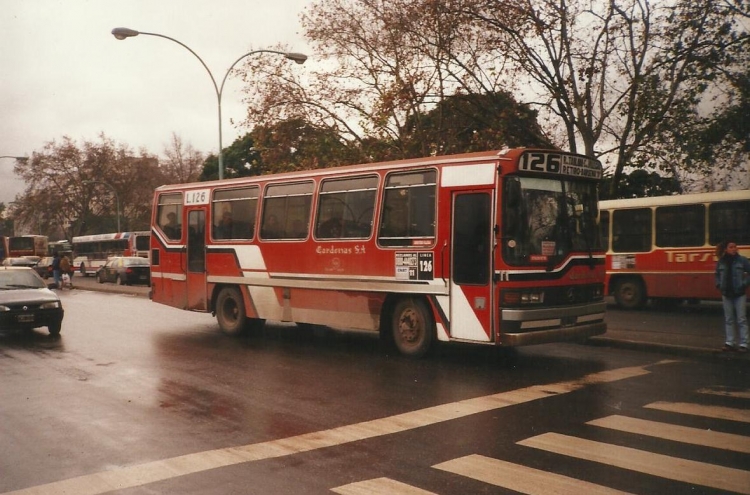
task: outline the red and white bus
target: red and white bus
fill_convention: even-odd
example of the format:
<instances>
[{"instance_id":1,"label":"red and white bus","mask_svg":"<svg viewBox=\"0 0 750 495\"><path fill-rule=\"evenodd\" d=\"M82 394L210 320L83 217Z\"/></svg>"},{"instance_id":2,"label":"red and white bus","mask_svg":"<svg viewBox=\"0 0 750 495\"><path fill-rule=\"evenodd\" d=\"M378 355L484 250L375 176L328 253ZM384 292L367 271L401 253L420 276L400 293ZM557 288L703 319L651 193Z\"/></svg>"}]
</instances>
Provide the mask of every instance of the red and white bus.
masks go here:
<instances>
[{"instance_id":1,"label":"red and white bus","mask_svg":"<svg viewBox=\"0 0 750 495\"><path fill-rule=\"evenodd\" d=\"M48 250L48 237L43 235L26 235L22 236L17 236L9 237L8 242L8 257L14 257L31 256L41 258L47 256Z\"/></svg>"},{"instance_id":2,"label":"red and white bus","mask_svg":"<svg viewBox=\"0 0 750 495\"><path fill-rule=\"evenodd\" d=\"M153 301L183 309L215 313L220 329L231 335L262 326L266 319L372 331L392 339L403 354L418 356L424 354L435 340L514 346L584 338L605 332L603 291L604 257L597 228L597 186L603 173L599 162L586 157L549 150L515 149L322 169L200 183L169 185L156 188L152 216L151 252Z\"/></svg>"},{"instance_id":3,"label":"red and white bus","mask_svg":"<svg viewBox=\"0 0 750 495\"><path fill-rule=\"evenodd\" d=\"M721 295L715 288L716 245L731 237L738 243L739 253L750 257L750 190L735 191L603 201L599 203L601 232L607 248L607 293L613 296L620 307L632 309L644 306L648 299L661 304L672 304L689 301L721 299Z\"/></svg>"},{"instance_id":4,"label":"red and white bus","mask_svg":"<svg viewBox=\"0 0 750 495\"><path fill-rule=\"evenodd\" d=\"M74 258L73 265L83 275L94 275L99 268L104 265L109 258L115 256L131 256L148 257L149 253L150 237L150 231L140 231L136 232L126 232L77 236L72 238L72 246Z\"/></svg>"},{"instance_id":5,"label":"red and white bus","mask_svg":"<svg viewBox=\"0 0 750 495\"><path fill-rule=\"evenodd\" d=\"M8 237L6 236L0 236L0 262L2 262L7 256L8 258Z\"/></svg>"}]
</instances>

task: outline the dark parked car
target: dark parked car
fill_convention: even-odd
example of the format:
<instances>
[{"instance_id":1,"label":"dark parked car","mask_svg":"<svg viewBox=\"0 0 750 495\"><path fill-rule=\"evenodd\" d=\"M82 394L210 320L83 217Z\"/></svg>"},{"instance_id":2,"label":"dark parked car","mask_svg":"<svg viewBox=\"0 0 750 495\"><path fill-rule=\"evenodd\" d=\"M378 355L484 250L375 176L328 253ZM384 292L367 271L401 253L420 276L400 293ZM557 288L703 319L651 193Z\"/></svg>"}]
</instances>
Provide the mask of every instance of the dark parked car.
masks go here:
<instances>
[{"instance_id":1,"label":"dark parked car","mask_svg":"<svg viewBox=\"0 0 750 495\"><path fill-rule=\"evenodd\" d=\"M120 285L143 284L150 285L150 264L148 258L136 257L112 257L101 267L96 271L96 278L99 283L108 282L114 282Z\"/></svg>"},{"instance_id":2,"label":"dark parked car","mask_svg":"<svg viewBox=\"0 0 750 495\"><path fill-rule=\"evenodd\" d=\"M5 267L0 267L0 330L29 330L34 328L46 326L51 336L60 334L64 313L60 299L56 293L46 287L46 283L29 267Z\"/></svg>"},{"instance_id":3,"label":"dark parked car","mask_svg":"<svg viewBox=\"0 0 750 495\"><path fill-rule=\"evenodd\" d=\"M24 257L10 257L3 260L2 265L10 267L12 266L21 267L30 267L28 268L34 267L37 263L37 261Z\"/></svg>"},{"instance_id":4,"label":"dark parked car","mask_svg":"<svg viewBox=\"0 0 750 495\"><path fill-rule=\"evenodd\" d=\"M43 278L46 279L53 275L52 267L53 257L45 257L40 259L40 261L34 266L34 270Z\"/></svg>"}]
</instances>

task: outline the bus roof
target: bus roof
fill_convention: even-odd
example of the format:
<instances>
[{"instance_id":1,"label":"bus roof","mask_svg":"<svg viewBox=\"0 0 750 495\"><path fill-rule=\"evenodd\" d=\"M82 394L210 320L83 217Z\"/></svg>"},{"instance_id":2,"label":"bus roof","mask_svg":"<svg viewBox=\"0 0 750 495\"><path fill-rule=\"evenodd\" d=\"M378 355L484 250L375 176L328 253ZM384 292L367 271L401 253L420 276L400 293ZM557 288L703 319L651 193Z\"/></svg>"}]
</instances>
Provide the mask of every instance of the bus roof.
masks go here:
<instances>
[{"instance_id":1,"label":"bus roof","mask_svg":"<svg viewBox=\"0 0 750 495\"><path fill-rule=\"evenodd\" d=\"M599 210L653 207L688 204L709 203L720 201L727 201L750 200L750 190L736 190L734 191L729 191L676 195L626 199L604 200L599 202Z\"/></svg>"},{"instance_id":2,"label":"bus roof","mask_svg":"<svg viewBox=\"0 0 750 495\"><path fill-rule=\"evenodd\" d=\"M308 170L303 170L255 176L200 182L165 185L156 188L157 192L209 187L235 183L239 184L249 182L287 179L319 177L344 173L368 172L398 168L419 167L425 167L441 165L451 165L476 162L497 162L503 160L512 160L516 159L525 152L539 151L560 153L564 155L581 156L577 154L559 150L528 148L513 148L511 149L495 150L449 155L414 158L391 161L358 164Z\"/></svg>"}]
</instances>

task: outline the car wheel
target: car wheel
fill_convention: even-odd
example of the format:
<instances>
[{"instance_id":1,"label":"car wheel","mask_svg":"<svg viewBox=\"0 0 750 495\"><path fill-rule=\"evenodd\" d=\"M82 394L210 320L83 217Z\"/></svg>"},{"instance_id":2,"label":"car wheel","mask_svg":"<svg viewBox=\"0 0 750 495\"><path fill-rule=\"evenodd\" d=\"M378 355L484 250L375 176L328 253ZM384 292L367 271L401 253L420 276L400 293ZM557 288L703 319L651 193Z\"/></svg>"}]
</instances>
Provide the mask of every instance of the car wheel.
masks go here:
<instances>
[{"instance_id":1,"label":"car wheel","mask_svg":"<svg viewBox=\"0 0 750 495\"><path fill-rule=\"evenodd\" d=\"M60 334L61 332L61 326L62 322L61 321L56 323L48 325L48 330L50 335L56 336Z\"/></svg>"}]
</instances>

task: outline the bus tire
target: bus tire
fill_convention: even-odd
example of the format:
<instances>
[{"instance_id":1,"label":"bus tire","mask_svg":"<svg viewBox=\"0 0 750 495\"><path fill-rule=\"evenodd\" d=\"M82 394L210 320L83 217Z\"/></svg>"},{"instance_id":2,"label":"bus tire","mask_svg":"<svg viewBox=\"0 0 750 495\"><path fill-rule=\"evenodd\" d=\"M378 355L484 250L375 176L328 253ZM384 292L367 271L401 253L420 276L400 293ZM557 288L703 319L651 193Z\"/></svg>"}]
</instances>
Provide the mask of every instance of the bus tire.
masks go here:
<instances>
[{"instance_id":1,"label":"bus tire","mask_svg":"<svg viewBox=\"0 0 750 495\"><path fill-rule=\"evenodd\" d=\"M624 309L635 309L642 308L645 304L647 299L644 285L639 279L631 277L618 280L615 286L614 293L615 300L618 306Z\"/></svg>"},{"instance_id":2,"label":"bus tire","mask_svg":"<svg viewBox=\"0 0 750 495\"><path fill-rule=\"evenodd\" d=\"M435 337L435 325L430 312L425 302L419 298L403 298L396 303L392 314L392 334L393 340L399 352L408 357L418 358L426 355L432 347Z\"/></svg>"},{"instance_id":3,"label":"bus tire","mask_svg":"<svg viewBox=\"0 0 750 495\"><path fill-rule=\"evenodd\" d=\"M220 291L216 301L216 313L217 321L222 332L227 335L234 336L241 335L246 330L246 326L248 319L245 312L244 302L240 291L234 287L225 287Z\"/></svg>"}]
</instances>

